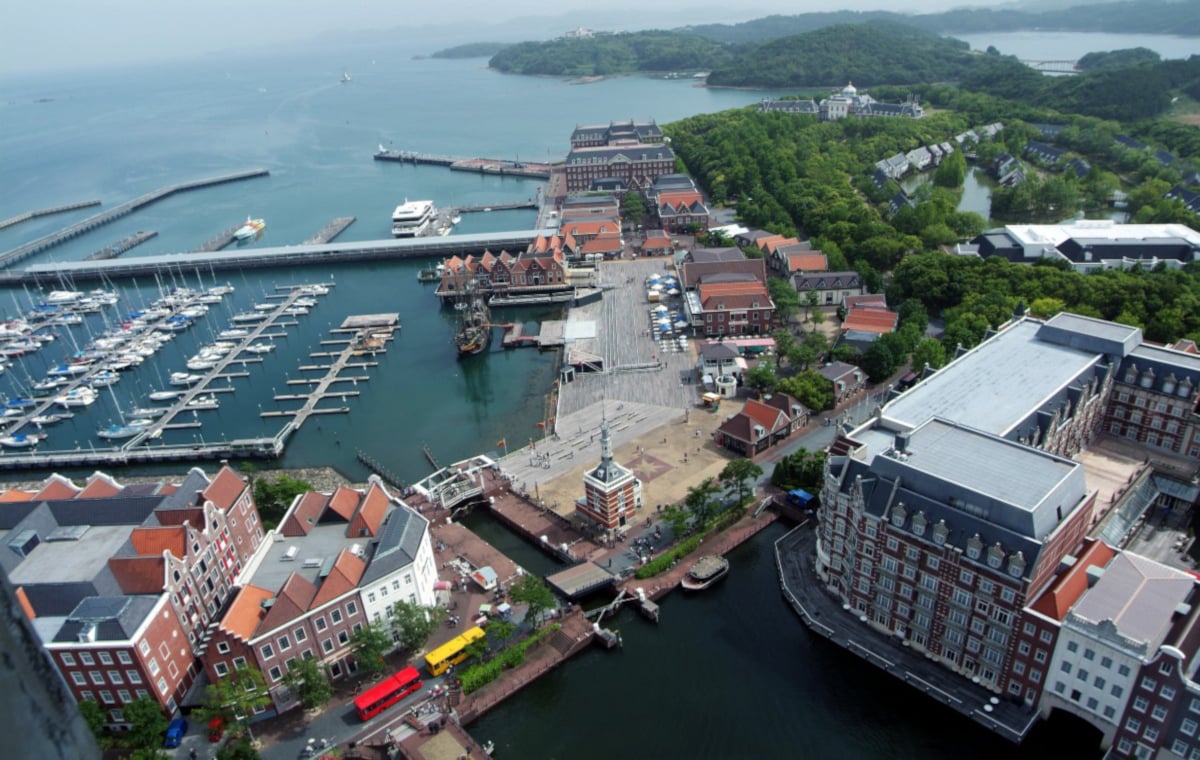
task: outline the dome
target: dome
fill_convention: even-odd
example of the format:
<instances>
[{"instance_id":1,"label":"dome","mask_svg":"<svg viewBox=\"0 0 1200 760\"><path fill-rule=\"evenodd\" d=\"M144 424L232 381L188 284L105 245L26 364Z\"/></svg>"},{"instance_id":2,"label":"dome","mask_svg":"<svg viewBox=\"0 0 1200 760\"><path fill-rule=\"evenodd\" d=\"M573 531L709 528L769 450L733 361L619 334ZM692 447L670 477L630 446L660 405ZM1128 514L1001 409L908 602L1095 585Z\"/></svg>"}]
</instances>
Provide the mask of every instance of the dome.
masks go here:
<instances>
[{"instance_id":1,"label":"dome","mask_svg":"<svg viewBox=\"0 0 1200 760\"><path fill-rule=\"evenodd\" d=\"M851 81L842 91L842 95L854 97L853 96L857 95L857 88L855 88Z\"/></svg>"}]
</instances>

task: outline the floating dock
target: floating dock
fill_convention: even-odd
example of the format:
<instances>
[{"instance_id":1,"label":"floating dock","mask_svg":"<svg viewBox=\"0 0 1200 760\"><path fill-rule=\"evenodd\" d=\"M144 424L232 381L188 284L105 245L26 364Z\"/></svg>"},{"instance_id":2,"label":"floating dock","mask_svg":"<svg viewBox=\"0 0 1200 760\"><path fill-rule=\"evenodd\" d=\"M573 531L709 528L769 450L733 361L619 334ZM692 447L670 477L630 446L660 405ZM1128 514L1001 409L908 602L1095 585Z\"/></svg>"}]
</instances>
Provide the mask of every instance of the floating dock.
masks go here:
<instances>
[{"instance_id":1,"label":"floating dock","mask_svg":"<svg viewBox=\"0 0 1200 760\"><path fill-rule=\"evenodd\" d=\"M89 255L85 260L101 260L114 258L158 235L158 231L139 231Z\"/></svg>"},{"instance_id":2,"label":"floating dock","mask_svg":"<svg viewBox=\"0 0 1200 760\"><path fill-rule=\"evenodd\" d=\"M101 205L101 200L91 200L26 212L0 221L0 230L34 218L62 213L79 209L93 207Z\"/></svg>"},{"instance_id":3,"label":"floating dock","mask_svg":"<svg viewBox=\"0 0 1200 760\"><path fill-rule=\"evenodd\" d=\"M449 167L451 170L537 179L549 179L553 166L549 163L513 161L487 158L470 158L406 151L387 150L382 148L373 155L374 160Z\"/></svg>"},{"instance_id":4,"label":"floating dock","mask_svg":"<svg viewBox=\"0 0 1200 760\"><path fill-rule=\"evenodd\" d=\"M337 237L356 221L356 217L352 216L336 217L312 236L305 240L303 244L306 245L321 244L330 242Z\"/></svg>"},{"instance_id":5,"label":"floating dock","mask_svg":"<svg viewBox=\"0 0 1200 760\"><path fill-rule=\"evenodd\" d=\"M145 206L177 193L268 175L269 171L265 167L236 173L217 176L199 180L166 186L87 218L67 227L0 254L0 267L6 267L129 214Z\"/></svg>"}]
</instances>

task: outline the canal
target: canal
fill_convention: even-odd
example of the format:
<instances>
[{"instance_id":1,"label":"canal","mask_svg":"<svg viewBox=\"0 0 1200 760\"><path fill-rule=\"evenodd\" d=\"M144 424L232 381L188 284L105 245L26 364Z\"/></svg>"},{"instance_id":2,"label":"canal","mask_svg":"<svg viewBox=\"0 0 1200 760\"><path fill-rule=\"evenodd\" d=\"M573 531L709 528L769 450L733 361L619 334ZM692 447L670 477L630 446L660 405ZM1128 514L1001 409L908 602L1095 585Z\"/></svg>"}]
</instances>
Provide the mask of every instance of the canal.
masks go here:
<instances>
[{"instance_id":1,"label":"canal","mask_svg":"<svg viewBox=\"0 0 1200 760\"><path fill-rule=\"evenodd\" d=\"M625 647L614 651L588 650L536 682L468 727L477 740L495 742L498 756L529 758L706 758L962 758L967 751L977 760L1023 757L1098 758L1098 736L1068 718L1040 724L1020 750L807 631L780 596L774 561L774 542L790 528L778 522L730 554L731 572L721 584L697 596L675 592L663 601L661 622L654 626L629 609L619 613L605 624L620 631ZM462 521L532 572L544 575L562 567L481 511Z\"/></svg>"}]
</instances>

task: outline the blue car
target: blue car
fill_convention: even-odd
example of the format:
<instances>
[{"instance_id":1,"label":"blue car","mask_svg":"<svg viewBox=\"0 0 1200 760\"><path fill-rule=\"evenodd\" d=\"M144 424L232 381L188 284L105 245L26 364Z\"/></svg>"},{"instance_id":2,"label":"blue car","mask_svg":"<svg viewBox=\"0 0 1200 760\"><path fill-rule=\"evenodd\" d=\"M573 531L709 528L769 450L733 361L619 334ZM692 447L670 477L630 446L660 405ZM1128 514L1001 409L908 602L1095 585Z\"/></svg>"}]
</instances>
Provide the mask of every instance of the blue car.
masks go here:
<instances>
[{"instance_id":1,"label":"blue car","mask_svg":"<svg viewBox=\"0 0 1200 760\"><path fill-rule=\"evenodd\" d=\"M164 747L169 748L176 748L180 746L183 737L186 733L188 728L188 722L185 718L179 717L171 721L166 732Z\"/></svg>"}]
</instances>

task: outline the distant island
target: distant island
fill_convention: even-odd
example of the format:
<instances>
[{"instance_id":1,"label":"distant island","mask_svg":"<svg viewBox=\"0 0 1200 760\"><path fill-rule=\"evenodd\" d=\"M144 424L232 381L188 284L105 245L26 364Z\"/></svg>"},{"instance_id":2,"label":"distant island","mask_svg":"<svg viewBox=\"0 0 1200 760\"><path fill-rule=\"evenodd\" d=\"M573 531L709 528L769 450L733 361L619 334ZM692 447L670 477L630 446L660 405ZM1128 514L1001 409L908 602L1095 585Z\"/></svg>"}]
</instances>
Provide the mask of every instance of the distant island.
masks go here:
<instances>
[{"instance_id":1,"label":"distant island","mask_svg":"<svg viewBox=\"0 0 1200 760\"><path fill-rule=\"evenodd\" d=\"M512 44L510 43L488 42L474 42L455 46L434 52L430 57L445 59L458 59L492 57Z\"/></svg>"}]
</instances>

